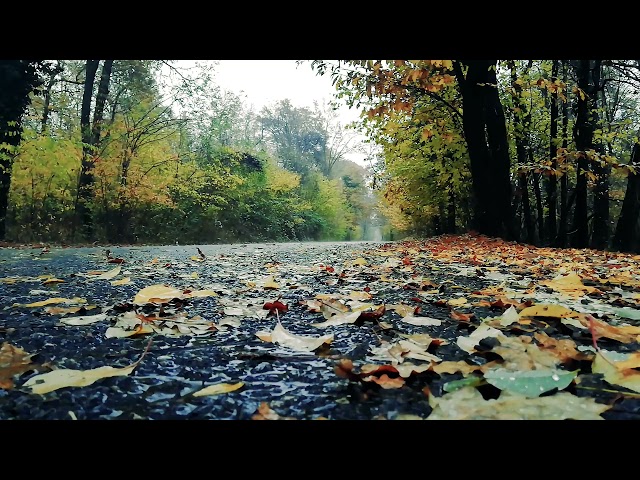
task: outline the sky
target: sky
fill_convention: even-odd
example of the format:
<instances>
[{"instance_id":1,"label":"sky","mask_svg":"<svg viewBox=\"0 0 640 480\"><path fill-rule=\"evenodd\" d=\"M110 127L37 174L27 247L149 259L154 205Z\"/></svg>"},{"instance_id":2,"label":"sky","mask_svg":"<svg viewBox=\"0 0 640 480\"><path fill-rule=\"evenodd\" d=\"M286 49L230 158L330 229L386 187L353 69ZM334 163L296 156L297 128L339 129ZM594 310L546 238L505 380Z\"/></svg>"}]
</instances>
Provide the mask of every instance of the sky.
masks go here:
<instances>
[{"instance_id":1,"label":"sky","mask_svg":"<svg viewBox=\"0 0 640 480\"><path fill-rule=\"evenodd\" d=\"M298 66L295 60L218 60L218 65L215 69L215 82L224 89L233 91L238 94L242 91L246 94L248 104L253 104L259 111L264 105L288 98L294 107L307 107L312 108L314 100L323 103L334 99L335 89L328 74L321 76L314 72L309 64L305 63ZM358 119L358 112L354 109L350 109L345 105L340 111L340 123L347 123Z\"/></svg>"},{"instance_id":2,"label":"sky","mask_svg":"<svg viewBox=\"0 0 640 480\"><path fill-rule=\"evenodd\" d=\"M298 66L295 60L218 60L218 65L215 69L214 81L220 88L239 94L243 91L246 96L246 105L253 105L258 112L263 106L288 98L294 107L306 107L313 108L314 100L321 104L334 100L335 89L331 82L331 78L328 73L322 76L318 75L307 62ZM339 114L338 120L343 126L358 119L360 113L355 109L350 109L345 105L338 110ZM348 159L364 166L363 154L350 154Z\"/></svg>"}]
</instances>

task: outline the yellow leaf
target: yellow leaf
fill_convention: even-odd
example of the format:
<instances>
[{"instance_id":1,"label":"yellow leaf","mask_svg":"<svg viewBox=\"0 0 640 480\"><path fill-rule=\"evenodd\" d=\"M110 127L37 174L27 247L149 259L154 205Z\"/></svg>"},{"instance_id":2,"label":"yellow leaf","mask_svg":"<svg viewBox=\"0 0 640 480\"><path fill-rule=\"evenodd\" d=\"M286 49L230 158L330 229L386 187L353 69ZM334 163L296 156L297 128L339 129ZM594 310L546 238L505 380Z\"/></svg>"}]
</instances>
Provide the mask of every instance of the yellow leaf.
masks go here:
<instances>
[{"instance_id":1,"label":"yellow leaf","mask_svg":"<svg viewBox=\"0 0 640 480\"><path fill-rule=\"evenodd\" d=\"M263 286L264 289L278 289L280 288L279 284L275 281L273 276L269 276L265 281L265 282Z\"/></svg>"},{"instance_id":2,"label":"yellow leaf","mask_svg":"<svg viewBox=\"0 0 640 480\"><path fill-rule=\"evenodd\" d=\"M116 286L123 285L131 283L130 277L125 277L125 278L118 280L109 282L111 283L111 285Z\"/></svg>"},{"instance_id":3,"label":"yellow leaf","mask_svg":"<svg viewBox=\"0 0 640 480\"><path fill-rule=\"evenodd\" d=\"M363 301L364 300L368 300L372 298L372 296L370 293L363 291L352 291L348 294L350 299Z\"/></svg>"},{"instance_id":4,"label":"yellow leaf","mask_svg":"<svg viewBox=\"0 0 640 480\"><path fill-rule=\"evenodd\" d=\"M557 276L551 280L539 282L541 285L548 286L557 291L560 291L575 296L581 296L587 293L591 293L598 290L597 288L583 285L581 277L576 272L572 272L566 275L561 275Z\"/></svg>"},{"instance_id":5,"label":"yellow leaf","mask_svg":"<svg viewBox=\"0 0 640 480\"><path fill-rule=\"evenodd\" d=\"M555 304L537 304L519 311L520 317L531 316L553 317L557 318L568 317L576 315L577 313L563 306Z\"/></svg>"},{"instance_id":6,"label":"yellow leaf","mask_svg":"<svg viewBox=\"0 0 640 480\"><path fill-rule=\"evenodd\" d=\"M464 305L468 303L467 299L463 297L458 297L460 298L448 300L447 304L448 303L451 306L460 306Z\"/></svg>"},{"instance_id":7,"label":"yellow leaf","mask_svg":"<svg viewBox=\"0 0 640 480\"><path fill-rule=\"evenodd\" d=\"M25 382L22 386L31 388L31 393L44 394L61 388L77 386L76 387L88 386L101 379L116 376L125 376L130 374L134 369L136 364L123 368L116 368L108 366L101 367L89 370L84 370L61 369L38 375L32 377Z\"/></svg>"},{"instance_id":8,"label":"yellow leaf","mask_svg":"<svg viewBox=\"0 0 640 480\"><path fill-rule=\"evenodd\" d=\"M183 291L166 285L156 284L144 288L139 291L134 298L133 303L137 305L143 305L149 303L167 303L174 298L183 299Z\"/></svg>"},{"instance_id":9,"label":"yellow leaf","mask_svg":"<svg viewBox=\"0 0 640 480\"><path fill-rule=\"evenodd\" d=\"M234 384L224 383L217 384L211 385L193 393L193 396L198 397L215 395L232 392L241 388L245 385L242 381Z\"/></svg>"},{"instance_id":10,"label":"yellow leaf","mask_svg":"<svg viewBox=\"0 0 640 480\"><path fill-rule=\"evenodd\" d=\"M615 352L608 352L601 350L596 353L592 366L592 373L603 373L605 381L613 385L618 385L629 389L636 392L640 393L640 372L628 367L637 365L637 359L625 354L618 354L618 356L624 356L624 359L620 361L614 361L612 357Z\"/></svg>"},{"instance_id":11,"label":"yellow leaf","mask_svg":"<svg viewBox=\"0 0 640 480\"><path fill-rule=\"evenodd\" d=\"M55 278L50 278L50 279L43 281L43 285L46 285L56 283L64 283L65 281L61 279Z\"/></svg>"},{"instance_id":12,"label":"yellow leaf","mask_svg":"<svg viewBox=\"0 0 640 480\"><path fill-rule=\"evenodd\" d=\"M326 335L318 337L297 335L287 331L281 324L279 321L271 332L260 331L255 334L262 340L280 344L291 349L308 352L317 349L324 343L331 343L334 337L333 334Z\"/></svg>"},{"instance_id":13,"label":"yellow leaf","mask_svg":"<svg viewBox=\"0 0 640 480\"><path fill-rule=\"evenodd\" d=\"M37 307L44 306L52 304L60 303L71 304L82 304L87 302L86 300L78 297L75 297L71 299L65 298L56 297L41 301L23 305L29 307Z\"/></svg>"},{"instance_id":14,"label":"yellow leaf","mask_svg":"<svg viewBox=\"0 0 640 480\"><path fill-rule=\"evenodd\" d=\"M98 314L90 316L79 316L60 319L60 323L68 325L78 326L87 325L100 321L104 320L108 317L104 313Z\"/></svg>"},{"instance_id":15,"label":"yellow leaf","mask_svg":"<svg viewBox=\"0 0 640 480\"><path fill-rule=\"evenodd\" d=\"M121 270L121 266L119 264L117 267L113 268L113 269L101 274L94 277L90 277L90 278L95 279L111 279L118 275L119 274Z\"/></svg>"},{"instance_id":16,"label":"yellow leaf","mask_svg":"<svg viewBox=\"0 0 640 480\"><path fill-rule=\"evenodd\" d=\"M184 295L186 298L199 297L218 296L218 293L212 290L196 290L185 294Z\"/></svg>"}]
</instances>

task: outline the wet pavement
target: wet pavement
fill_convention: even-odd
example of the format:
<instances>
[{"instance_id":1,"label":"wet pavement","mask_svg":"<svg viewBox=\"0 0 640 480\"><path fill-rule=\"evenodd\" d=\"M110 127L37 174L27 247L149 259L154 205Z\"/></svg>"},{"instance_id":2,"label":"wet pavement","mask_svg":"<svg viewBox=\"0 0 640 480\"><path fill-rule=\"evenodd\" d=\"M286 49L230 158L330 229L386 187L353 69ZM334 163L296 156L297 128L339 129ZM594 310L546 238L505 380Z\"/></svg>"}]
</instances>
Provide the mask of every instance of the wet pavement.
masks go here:
<instances>
[{"instance_id":1,"label":"wet pavement","mask_svg":"<svg viewBox=\"0 0 640 480\"><path fill-rule=\"evenodd\" d=\"M383 249L395 244L379 242L310 243L66 248L0 248L0 373L0 420L86 420L181 419L218 420L282 419L318 420L427 419L434 410L428 396L442 396L446 383L464 378L460 372L438 373L429 368L403 377L401 387L384 381L398 379L397 372L389 371L386 378L378 372L376 382L364 381L359 367L392 363L381 347L426 334L436 342L413 356L413 364L429 366L430 356L480 367L494 360L489 344L470 355L461 351L455 340L473 331L479 324L455 320L437 296L468 293L499 284L501 280L463 273L464 265L456 269L424 260L404 269L402 252ZM639 402L631 397L621 398L609 385L604 392L600 376L583 372L580 386L594 385L594 390L569 388L575 396L589 396L601 404L615 405L601 414L604 419L638 419ZM37 394L37 386L53 382L38 376L58 370L92 371L105 367L117 369L118 375L93 377L88 384L65 386ZM349 310L366 312L355 321L317 327L333 317L325 312L338 299L349 299ZM413 304L422 306L415 318L438 320L429 325L407 322L388 306ZM429 301L417 299L427 277L436 294ZM307 342L324 336L331 338L313 349ZM496 398L493 387L481 389L486 398ZM588 345L590 337L574 335ZM171 288L178 292L174 297L166 292ZM277 302L287 308L270 308ZM282 337L276 342L277 326ZM636 345L623 347L633 352Z\"/></svg>"}]
</instances>

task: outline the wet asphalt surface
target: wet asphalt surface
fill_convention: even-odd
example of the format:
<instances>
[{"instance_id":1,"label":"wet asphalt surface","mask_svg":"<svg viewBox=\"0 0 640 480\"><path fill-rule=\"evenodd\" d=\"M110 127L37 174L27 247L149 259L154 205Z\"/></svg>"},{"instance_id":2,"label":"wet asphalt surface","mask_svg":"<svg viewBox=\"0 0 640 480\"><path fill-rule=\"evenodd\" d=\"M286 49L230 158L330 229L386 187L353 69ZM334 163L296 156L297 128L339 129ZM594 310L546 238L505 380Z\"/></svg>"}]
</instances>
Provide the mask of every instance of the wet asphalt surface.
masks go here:
<instances>
[{"instance_id":1,"label":"wet asphalt surface","mask_svg":"<svg viewBox=\"0 0 640 480\"><path fill-rule=\"evenodd\" d=\"M311 325L323 317L302 304L318 295L372 288L378 303L408 303L416 293L401 287L401 282L379 282L379 274L367 268L356 268L343 278L335 272L359 258L369 259L367 252L383 245L379 242L117 247L54 248L45 253L39 248L0 248L0 342L26 351L32 366L11 376L12 388L0 388L0 420L247 420L254 419L266 402L274 415L289 419L368 420L428 417L432 410L424 389L441 396L443 384L462 375L427 372L410 377L402 388L389 390L337 375L336 364L347 357L355 364L373 363L372 350L382 342L394 340L403 335L428 332L431 336L454 339L465 332L469 325L450 319L448 310L437 304L424 304L421 315L442 319L442 325L425 327L401 323L389 312L382 317L387 327L374 320L320 329ZM217 326L206 333L145 334L109 338L106 333L125 313L158 314L158 305L131 305L135 295L146 286L162 284L186 291L206 289L217 294L166 303L160 316L181 312ZM32 377L56 369L88 370L108 366L122 369L140 361L129 375L102 378L89 385L64 387L44 394L33 393L25 384ZM292 334L306 336L333 334L333 341L314 351L302 352L260 339L256 333L273 329L277 321ZM449 282L472 291L497 283L479 276L454 276L450 270L423 265L424 271L444 291ZM57 313L46 307L29 307L24 305L56 297L83 300L78 311ZM638 419L639 401L626 398L601 416L606 419ZM207 385L243 385L238 389L215 395L194 396ZM462 358L454 342L438 346L437 355L449 359ZM104 313L104 318L88 325L70 325L65 319ZM91 279L91 272L106 272L120 265L122 271L112 279ZM289 307L287 311L269 312L261 306L278 299ZM487 363L485 355L464 355L468 362ZM615 395L593 395L603 403L614 403ZM279 283L279 288L263 288L270 277ZM412 281L409 275L399 271L393 275L406 282ZM113 286L112 281L129 277L130 282ZM123 264L108 263L107 248L111 259L123 259ZM593 385L603 383L594 376Z\"/></svg>"}]
</instances>

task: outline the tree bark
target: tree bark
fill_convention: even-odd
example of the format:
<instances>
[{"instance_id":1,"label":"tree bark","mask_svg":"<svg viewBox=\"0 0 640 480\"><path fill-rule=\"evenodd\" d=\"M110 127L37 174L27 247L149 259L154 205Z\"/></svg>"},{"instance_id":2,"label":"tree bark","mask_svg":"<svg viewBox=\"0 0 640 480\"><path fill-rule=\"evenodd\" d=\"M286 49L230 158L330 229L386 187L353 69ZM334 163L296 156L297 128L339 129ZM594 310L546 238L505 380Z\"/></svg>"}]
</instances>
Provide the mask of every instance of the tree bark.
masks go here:
<instances>
[{"instance_id":1,"label":"tree bark","mask_svg":"<svg viewBox=\"0 0 640 480\"><path fill-rule=\"evenodd\" d=\"M589 106L591 89L590 60L578 60L576 67L577 85L580 90L577 95L577 113L573 132L578 158L576 186L576 197L572 228L573 232L570 243L573 248L586 248L589 244L587 175L590 171L587 153L592 147L592 143L594 127Z\"/></svg>"},{"instance_id":2,"label":"tree bark","mask_svg":"<svg viewBox=\"0 0 640 480\"><path fill-rule=\"evenodd\" d=\"M548 239L547 244L554 242L557 234L557 178L555 174L557 167L557 162L555 158L557 156L558 138L558 118L559 114L558 105L558 96L557 91L552 91L550 97L550 135L549 154L551 171L546 177L546 203L547 207L546 230L544 237L541 234L541 240L544 238ZM552 65L551 81L555 82L558 78L559 60L553 60Z\"/></svg>"},{"instance_id":3,"label":"tree bark","mask_svg":"<svg viewBox=\"0 0 640 480\"><path fill-rule=\"evenodd\" d=\"M564 172L560 179L560 201L559 226L557 236L552 246L563 248L567 248L568 204L568 175L565 167ZM568 146L568 132L569 110L566 100L562 106L562 148L566 153ZM567 64L567 60L562 60L562 68L563 82L566 86L568 79ZM566 164L566 159L563 160Z\"/></svg>"},{"instance_id":4,"label":"tree bark","mask_svg":"<svg viewBox=\"0 0 640 480\"><path fill-rule=\"evenodd\" d=\"M615 233L612 242L612 248L619 251L628 252L640 252L640 145L636 142L633 147L630 163L635 169L635 172L629 172L627 178L627 185L620 215L616 227Z\"/></svg>"},{"instance_id":5,"label":"tree bark","mask_svg":"<svg viewBox=\"0 0 640 480\"><path fill-rule=\"evenodd\" d=\"M4 240L6 236L6 221L11 183L12 167L17 148L20 144L22 136L22 119L31 100L29 94L33 92L42 84L42 80L38 73L38 66L43 60L0 60L0 67L0 240Z\"/></svg>"},{"instance_id":6,"label":"tree bark","mask_svg":"<svg viewBox=\"0 0 640 480\"><path fill-rule=\"evenodd\" d=\"M78 188L75 207L76 215L75 227L81 226L84 238L89 241L93 235L93 222L90 205L93 195L95 155L100 142L100 135L104 111L111 75L113 60L105 60L103 66L99 83L94 112L93 125L91 121L91 105L95 80L100 60L87 60L81 114L81 133L83 145L83 153L80 173L78 181Z\"/></svg>"},{"instance_id":7,"label":"tree bark","mask_svg":"<svg viewBox=\"0 0 640 480\"><path fill-rule=\"evenodd\" d=\"M480 233L496 237L501 237L511 240L518 239L514 227L514 219L511 203L510 162L506 126L503 108L498 94L496 72L497 60L459 60L454 63L455 72L461 90L463 102L463 129L469 153L475 203L474 208L474 228Z\"/></svg>"},{"instance_id":8,"label":"tree bark","mask_svg":"<svg viewBox=\"0 0 640 480\"><path fill-rule=\"evenodd\" d=\"M535 244L535 234L529 199L528 182L529 175L525 168L527 161L527 156L528 144L525 138L528 131L531 117L525 105L521 100L522 87L517 81L517 75L515 61L510 61L509 64L511 72L511 85L514 91L513 100L514 108L513 117L515 137L517 162L518 166L518 185L520 201L522 204L527 243L531 244Z\"/></svg>"},{"instance_id":9,"label":"tree bark","mask_svg":"<svg viewBox=\"0 0 640 480\"><path fill-rule=\"evenodd\" d=\"M593 164L593 171L596 176L595 180L593 204L593 231L591 241L591 247L597 249L603 250L607 248L609 243L610 229L609 181L610 173L610 167L605 163L597 159ZM601 92L604 96L604 92L600 85L601 60L595 60L595 64L593 68L593 91L592 95L593 101L592 107L592 112L594 128L600 124L600 117L597 110L598 104L598 93ZM597 141L593 148L601 155L605 154L604 147L601 141Z\"/></svg>"}]
</instances>

